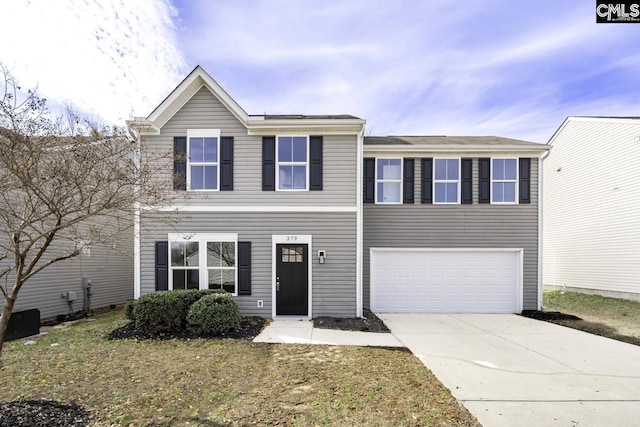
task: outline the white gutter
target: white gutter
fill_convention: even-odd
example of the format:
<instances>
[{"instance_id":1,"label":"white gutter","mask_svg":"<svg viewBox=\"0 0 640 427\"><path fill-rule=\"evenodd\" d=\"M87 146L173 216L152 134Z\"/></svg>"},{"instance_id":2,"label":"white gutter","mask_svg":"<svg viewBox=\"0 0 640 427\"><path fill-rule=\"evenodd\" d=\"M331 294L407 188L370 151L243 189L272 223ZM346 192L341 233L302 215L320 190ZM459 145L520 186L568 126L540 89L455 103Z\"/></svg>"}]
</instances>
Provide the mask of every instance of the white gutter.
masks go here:
<instances>
[{"instance_id":1,"label":"white gutter","mask_svg":"<svg viewBox=\"0 0 640 427\"><path fill-rule=\"evenodd\" d=\"M478 145L474 144L464 145L447 144L427 145L405 144L383 145L373 144L364 146L364 153L383 152L414 152L419 153L442 152L462 152L466 153L477 152L487 152L494 153L499 152L537 153L550 150L547 145L539 144L540 148L530 145L526 146L518 145Z\"/></svg>"}]
</instances>

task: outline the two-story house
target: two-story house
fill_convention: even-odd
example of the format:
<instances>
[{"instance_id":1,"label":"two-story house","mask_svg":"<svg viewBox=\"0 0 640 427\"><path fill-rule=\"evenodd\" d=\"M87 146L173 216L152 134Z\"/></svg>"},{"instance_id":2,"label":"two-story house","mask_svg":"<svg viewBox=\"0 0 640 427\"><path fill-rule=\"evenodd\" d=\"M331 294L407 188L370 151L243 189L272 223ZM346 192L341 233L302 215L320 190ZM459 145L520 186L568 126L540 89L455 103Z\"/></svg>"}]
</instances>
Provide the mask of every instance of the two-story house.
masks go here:
<instances>
[{"instance_id":1,"label":"two-story house","mask_svg":"<svg viewBox=\"0 0 640 427\"><path fill-rule=\"evenodd\" d=\"M365 120L347 115L248 115L201 67L197 67L147 118L137 118L128 124L146 150L172 150L174 159L166 162L166 185L172 187L177 199L171 206L141 207L136 217L134 295L138 296L159 290L222 288L233 294L243 314L265 316L361 316L364 307L376 311L513 312L540 308L539 235L538 173L541 155L549 148L540 144L493 137L364 137Z\"/></svg>"}]
</instances>

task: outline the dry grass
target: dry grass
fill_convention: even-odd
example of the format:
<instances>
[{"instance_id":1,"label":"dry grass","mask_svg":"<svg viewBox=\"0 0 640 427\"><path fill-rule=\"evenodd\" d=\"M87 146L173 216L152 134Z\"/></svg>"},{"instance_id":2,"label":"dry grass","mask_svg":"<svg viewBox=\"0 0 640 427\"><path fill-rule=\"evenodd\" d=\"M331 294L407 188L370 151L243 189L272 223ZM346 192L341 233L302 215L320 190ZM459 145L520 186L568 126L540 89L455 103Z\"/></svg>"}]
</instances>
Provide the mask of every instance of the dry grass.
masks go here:
<instances>
[{"instance_id":1,"label":"dry grass","mask_svg":"<svg viewBox=\"0 0 640 427\"><path fill-rule=\"evenodd\" d=\"M37 345L26 346L23 339L8 344L4 358L5 366L0 372L3 402L21 399L50 399L81 404L90 411L93 425L215 426L224 425L310 425L479 426L477 422L418 360L406 350L356 347L256 344L242 340L233 340L107 341L104 336L122 323L122 312L113 312L98 316L92 321L81 321L37 339Z\"/></svg>"},{"instance_id":2,"label":"dry grass","mask_svg":"<svg viewBox=\"0 0 640 427\"><path fill-rule=\"evenodd\" d=\"M557 311L578 316L584 320L578 321L559 321L560 324L633 344L640 345L640 302L571 292L545 291L543 296L544 300L545 311Z\"/></svg>"}]
</instances>

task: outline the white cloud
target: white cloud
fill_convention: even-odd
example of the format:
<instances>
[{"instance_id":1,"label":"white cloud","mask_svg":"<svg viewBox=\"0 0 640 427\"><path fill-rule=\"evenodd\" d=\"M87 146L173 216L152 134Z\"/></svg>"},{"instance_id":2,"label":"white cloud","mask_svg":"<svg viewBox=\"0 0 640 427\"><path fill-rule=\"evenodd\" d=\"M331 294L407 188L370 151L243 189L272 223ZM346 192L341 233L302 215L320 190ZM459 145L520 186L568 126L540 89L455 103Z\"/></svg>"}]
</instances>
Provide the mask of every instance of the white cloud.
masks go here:
<instances>
[{"instance_id":1,"label":"white cloud","mask_svg":"<svg viewBox=\"0 0 640 427\"><path fill-rule=\"evenodd\" d=\"M26 87L38 86L40 94L55 103L72 104L86 114L120 124L132 114L147 115L184 76L187 69L181 53L177 50L172 18L176 12L168 1L138 0L83 1L79 0L32 0L10 2L3 6L3 22L0 28L0 59Z\"/></svg>"},{"instance_id":2,"label":"white cloud","mask_svg":"<svg viewBox=\"0 0 640 427\"><path fill-rule=\"evenodd\" d=\"M251 113L351 113L367 119L369 129L376 133L396 133L495 134L544 142L567 116L582 111L616 111L620 114L638 115L638 107L630 95L639 89L633 78L640 65L631 60L640 50L636 42L640 25L596 26L594 6L577 0L558 2L550 0L522 1L516 5L508 0L472 1L456 4L449 1L366 1L332 2L271 0L234 2L194 0L185 3L186 11L199 18L190 22L188 34L182 42L193 60L201 64ZM609 79L628 90L598 88L598 82Z\"/></svg>"},{"instance_id":3,"label":"white cloud","mask_svg":"<svg viewBox=\"0 0 640 427\"><path fill-rule=\"evenodd\" d=\"M72 102L114 121L133 113L146 116L197 63L201 65L250 113L354 114L367 119L369 130L377 134L492 134L544 142L568 114L640 115L638 103L640 62L639 25L595 25L594 5L580 0L521 0L517 6L510 0L470 1L458 4L446 0L414 1L355 0L336 2L309 0L157 0L112 1L32 0L25 4L16 1L5 7L0 39L11 42L0 44L0 61L12 67L25 86L37 83L48 98Z\"/></svg>"}]
</instances>

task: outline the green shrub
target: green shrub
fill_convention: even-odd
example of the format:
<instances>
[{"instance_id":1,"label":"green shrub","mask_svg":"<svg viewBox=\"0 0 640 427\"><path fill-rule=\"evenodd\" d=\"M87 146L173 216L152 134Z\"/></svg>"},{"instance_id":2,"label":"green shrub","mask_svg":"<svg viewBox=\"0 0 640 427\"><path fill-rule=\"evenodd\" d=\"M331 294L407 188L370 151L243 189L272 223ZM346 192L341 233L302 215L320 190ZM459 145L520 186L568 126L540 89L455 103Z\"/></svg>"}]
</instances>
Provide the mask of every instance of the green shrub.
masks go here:
<instances>
[{"instance_id":1,"label":"green shrub","mask_svg":"<svg viewBox=\"0 0 640 427\"><path fill-rule=\"evenodd\" d=\"M190 330L199 335L218 335L235 330L239 327L241 318L238 305L229 294L215 292L204 296L192 305L188 312L187 319L187 323Z\"/></svg>"},{"instance_id":2,"label":"green shrub","mask_svg":"<svg viewBox=\"0 0 640 427\"><path fill-rule=\"evenodd\" d=\"M155 333L178 332L184 330L187 323L187 317L190 307L196 302L206 295L228 295L225 290L218 289L213 290L178 290L157 292L145 295L140 298L136 301L132 301L131 318L127 313L128 308L125 306L125 315L130 319L135 321L136 329L151 334Z\"/></svg>"},{"instance_id":3,"label":"green shrub","mask_svg":"<svg viewBox=\"0 0 640 427\"><path fill-rule=\"evenodd\" d=\"M170 291L175 295L177 307L176 308L179 312L178 316L180 317L181 321L180 330L184 329L186 323L186 319L190 306L204 296L204 291L193 289L191 290L180 290Z\"/></svg>"},{"instance_id":4,"label":"green shrub","mask_svg":"<svg viewBox=\"0 0 640 427\"><path fill-rule=\"evenodd\" d=\"M134 309L136 304L136 300L127 300L124 306L124 313L126 318L130 320L135 320L134 313Z\"/></svg>"},{"instance_id":5,"label":"green shrub","mask_svg":"<svg viewBox=\"0 0 640 427\"><path fill-rule=\"evenodd\" d=\"M164 291L148 294L143 296L138 299L133 311L133 315L135 320L136 329L148 333L177 332L183 329L185 317L181 302L173 291Z\"/></svg>"},{"instance_id":6,"label":"green shrub","mask_svg":"<svg viewBox=\"0 0 640 427\"><path fill-rule=\"evenodd\" d=\"M178 308L177 309L181 311L179 315L182 320L181 329L182 329L186 326L186 322L187 316L189 310L192 305L203 297L210 294L215 294L220 293L227 294L227 292L221 289L208 290L178 290L172 291L177 299Z\"/></svg>"}]
</instances>

